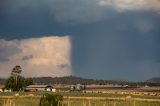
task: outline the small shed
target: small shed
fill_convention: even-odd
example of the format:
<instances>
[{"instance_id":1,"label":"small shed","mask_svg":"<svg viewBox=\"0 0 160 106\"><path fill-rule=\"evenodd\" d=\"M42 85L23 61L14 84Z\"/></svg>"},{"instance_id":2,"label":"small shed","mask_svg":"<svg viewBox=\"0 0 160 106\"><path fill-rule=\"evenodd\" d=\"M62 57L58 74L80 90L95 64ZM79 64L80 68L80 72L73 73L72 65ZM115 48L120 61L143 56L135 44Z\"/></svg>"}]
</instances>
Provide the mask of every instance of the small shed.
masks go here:
<instances>
[{"instance_id":1,"label":"small shed","mask_svg":"<svg viewBox=\"0 0 160 106\"><path fill-rule=\"evenodd\" d=\"M26 91L52 91L52 89L53 87L49 85L30 85L26 87L25 90Z\"/></svg>"},{"instance_id":2,"label":"small shed","mask_svg":"<svg viewBox=\"0 0 160 106\"><path fill-rule=\"evenodd\" d=\"M75 85L71 85L70 87L70 91L81 91L86 89L86 86L85 85L77 84Z\"/></svg>"}]
</instances>

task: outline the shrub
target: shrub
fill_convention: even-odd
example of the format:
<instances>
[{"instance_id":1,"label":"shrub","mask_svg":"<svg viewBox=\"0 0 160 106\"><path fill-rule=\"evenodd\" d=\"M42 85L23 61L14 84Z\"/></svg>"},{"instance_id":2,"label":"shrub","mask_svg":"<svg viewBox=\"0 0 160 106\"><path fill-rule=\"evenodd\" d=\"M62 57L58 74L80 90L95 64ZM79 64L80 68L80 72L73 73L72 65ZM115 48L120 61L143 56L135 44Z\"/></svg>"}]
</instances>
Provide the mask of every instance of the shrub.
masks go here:
<instances>
[{"instance_id":1,"label":"shrub","mask_svg":"<svg viewBox=\"0 0 160 106\"><path fill-rule=\"evenodd\" d=\"M62 106L63 96L58 94L44 94L40 99L40 105L38 106Z\"/></svg>"}]
</instances>

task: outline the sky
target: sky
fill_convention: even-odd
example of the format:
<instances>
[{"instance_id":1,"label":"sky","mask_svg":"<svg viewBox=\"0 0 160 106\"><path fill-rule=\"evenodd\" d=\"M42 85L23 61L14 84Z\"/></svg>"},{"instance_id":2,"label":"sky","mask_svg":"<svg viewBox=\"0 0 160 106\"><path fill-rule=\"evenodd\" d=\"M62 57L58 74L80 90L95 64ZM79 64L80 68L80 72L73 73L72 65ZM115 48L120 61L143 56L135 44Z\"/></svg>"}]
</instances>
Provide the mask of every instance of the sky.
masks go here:
<instances>
[{"instance_id":1,"label":"sky","mask_svg":"<svg viewBox=\"0 0 160 106\"><path fill-rule=\"evenodd\" d=\"M87 78L113 80L145 81L150 78L160 76L160 0L83 0L1 0L0 3L0 77L9 77L12 69L15 65L21 65L23 72L22 74L27 77L31 77L48 76L52 77L73 75Z\"/></svg>"}]
</instances>

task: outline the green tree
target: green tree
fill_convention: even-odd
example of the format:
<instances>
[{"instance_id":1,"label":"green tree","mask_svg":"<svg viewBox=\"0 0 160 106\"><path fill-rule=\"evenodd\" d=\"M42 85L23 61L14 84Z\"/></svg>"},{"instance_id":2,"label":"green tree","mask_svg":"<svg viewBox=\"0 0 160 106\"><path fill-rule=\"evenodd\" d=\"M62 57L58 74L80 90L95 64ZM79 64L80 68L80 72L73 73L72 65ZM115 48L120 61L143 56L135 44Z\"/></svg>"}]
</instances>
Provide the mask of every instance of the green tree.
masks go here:
<instances>
[{"instance_id":1,"label":"green tree","mask_svg":"<svg viewBox=\"0 0 160 106\"><path fill-rule=\"evenodd\" d=\"M64 96L57 94L45 94L41 97L39 106L62 106L63 104L62 105L63 97Z\"/></svg>"},{"instance_id":2,"label":"green tree","mask_svg":"<svg viewBox=\"0 0 160 106\"><path fill-rule=\"evenodd\" d=\"M5 87L7 89L12 89L13 91L17 91L21 90L26 86L31 85L29 84L33 84L33 83L32 79L25 79L25 78L21 76L22 69L21 66L18 65L14 67L11 72L11 76L6 80Z\"/></svg>"},{"instance_id":3,"label":"green tree","mask_svg":"<svg viewBox=\"0 0 160 106\"><path fill-rule=\"evenodd\" d=\"M7 89L12 89L13 91L17 91L22 90L25 85L24 86L25 82L24 84L25 80L25 78L21 76L17 76L17 79L16 79L12 76L10 77L6 80L5 87Z\"/></svg>"},{"instance_id":4,"label":"green tree","mask_svg":"<svg viewBox=\"0 0 160 106\"><path fill-rule=\"evenodd\" d=\"M31 85L35 84L33 82L33 79L31 78L26 78L25 81L25 86Z\"/></svg>"},{"instance_id":5,"label":"green tree","mask_svg":"<svg viewBox=\"0 0 160 106\"><path fill-rule=\"evenodd\" d=\"M15 84L14 86L14 82L15 82L13 77L9 77L6 81L5 84L5 88L8 89L12 89L13 91Z\"/></svg>"}]
</instances>

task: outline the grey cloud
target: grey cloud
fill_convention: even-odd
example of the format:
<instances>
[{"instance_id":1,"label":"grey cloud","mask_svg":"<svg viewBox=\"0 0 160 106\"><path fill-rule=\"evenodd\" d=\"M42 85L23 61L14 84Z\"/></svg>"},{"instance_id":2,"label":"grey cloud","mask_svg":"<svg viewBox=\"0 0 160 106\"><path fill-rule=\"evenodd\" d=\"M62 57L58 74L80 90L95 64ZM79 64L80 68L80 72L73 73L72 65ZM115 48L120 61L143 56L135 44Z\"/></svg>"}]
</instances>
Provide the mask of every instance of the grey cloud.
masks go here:
<instances>
[{"instance_id":1,"label":"grey cloud","mask_svg":"<svg viewBox=\"0 0 160 106\"><path fill-rule=\"evenodd\" d=\"M103 6L107 6L110 5L114 7L116 9L118 9L116 10L120 12L129 11L137 11L141 10L148 11L148 10L151 11L149 10L158 11L156 12L160 11L160 1L158 0L136 0L138 1L132 0L99 0L99 5Z\"/></svg>"},{"instance_id":2,"label":"grey cloud","mask_svg":"<svg viewBox=\"0 0 160 106\"><path fill-rule=\"evenodd\" d=\"M70 66L67 64L60 64L58 65L57 66L57 67L62 69L67 68Z\"/></svg>"},{"instance_id":3,"label":"grey cloud","mask_svg":"<svg viewBox=\"0 0 160 106\"><path fill-rule=\"evenodd\" d=\"M15 40L12 42L4 40L5 39L0 39L0 58L3 60L9 60L9 57L14 56L16 54L21 52L22 50L18 47L20 44L21 43ZM7 45L5 44L8 42L9 42Z\"/></svg>"},{"instance_id":4,"label":"grey cloud","mask_svg":"<svg viewBox=\"0 0 160 106\"><path fill-rule=\"evenodd\" d=\"M114 13L112 9L111 11L111 7L101 7L97 5L97 0L67 0L68 1L64 0L56 1L56 0L51 3L52 4L56 6L50 6L52 11L51 11L54 16L55 19L59 22L69 22L83 23L83 22L87 23L94 22L109 18L115 15L115 11Z\"/></svg>"},{"instance_id":5,"label":"grey cloud","mask_svg":"<svg viewBox=\"0 0 160 106\"><path fill-rule=\"evenodd\" d=\"M6 62L10 60L7 58L0 57L0 62Z\"/></svg>"},{"instance_id":6,"label":"grey cloud","mask_svg":"<svg viewBox=\"0 0 160 106\"><path fill-rule=\"evenodd\" d=\"M23 56L22 59L23 61L28 60L34 58L33 55L26 55L28 56Z\"/></svg>"},{"instance_id":7,"label":"grey cloud","mask_svg":"<svg viewBox=\"0 0 160 106\"><path fill-rule=\"evenodd\" d=\"M119 11L128 10L137 10L137 6L139 11L148 10L158 11L160 10L159 5L160 7L160 2L157 0L152 0L154 1L148 0L135 1L133 0L44 0L13 0L15 1L6 0L3 4L6 6L5 10L12 11L12 13L19 12L20 12L23 10L29 10L37 12L43 10L43 9L47 9L48 11L55 20L59 22L72 23L70 24L79 23L87 23L100 21L105 20L109 18L109 19L115 16L117 14L122 12Z\"/></svg>"},{"instance_id":8,"label":"grey cloud","mask_svg":"<svg viewBox=\"0 0 160 106\"><path fill-rule=\"evenodd\" d=\"M104 7L100 6L97 3L99 2L96 0L44 0L46 1L42 0L17 0L13 1L7 0L2 4L6 5L4 6L4 10L7 12L11 12L13 14L17 13L21 13L23 11L28 11L35 12L35 13L45 9L48 10L49 14L54 18L52 19L58 21L56 22L65 23L69 23L73 24L78 23L86 23L95 22L107 19L112 17L117 13L112 11L114 11L111 6Z\"/></svg>"}]
</instances>

